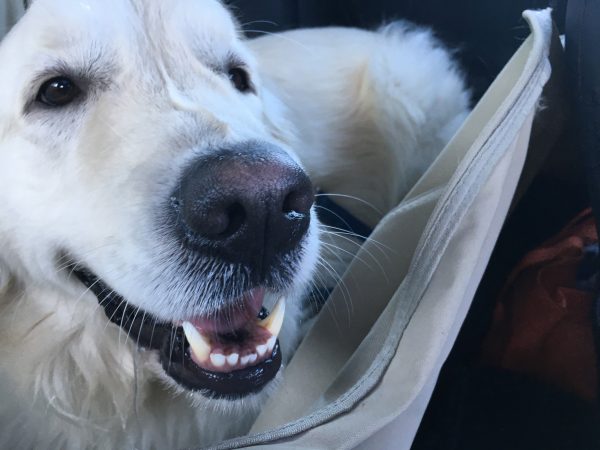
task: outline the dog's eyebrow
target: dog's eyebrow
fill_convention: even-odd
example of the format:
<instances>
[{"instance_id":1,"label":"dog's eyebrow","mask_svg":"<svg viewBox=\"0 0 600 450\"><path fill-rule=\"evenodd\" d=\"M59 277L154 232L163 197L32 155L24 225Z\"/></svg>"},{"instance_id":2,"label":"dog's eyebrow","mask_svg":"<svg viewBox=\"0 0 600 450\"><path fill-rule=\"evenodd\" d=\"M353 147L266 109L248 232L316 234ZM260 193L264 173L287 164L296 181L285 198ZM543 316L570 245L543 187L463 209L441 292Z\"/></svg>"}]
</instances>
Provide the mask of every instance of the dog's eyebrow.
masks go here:
<instances>
[{"instance_id":1,"label":"dog's eyebrow","mask_svg":"<svg viewBox=\"0 0 600 450\"><path fill-rule=\"evenodd\" d=\"M220 75L222 74L226 74L230 68L237 67L242 67L247 68L248 64L240 56L230 51L220 63L214 64L209 65L209 68L215 73Z\"/></svg>"},{"instance_id":2,"label":"dog's eyebrow","mask_svg":"<svg viewBox=\"0 0 600 450\"><path fill-rule=\"evenodd\" d=\"M83 91L87 94L105 90L109 88L114 78L115 69L115 65L109 62L99 53L96 57L88 61L84 64L72 64L68 63L64 60L57 60L47 65L35 73L28 85L26 89L26 103L25 112L27 112L35 101L38 92L43 83L55 77L66 77L72 80Z\"/></svg>"},{"instance_id":3,"label":"dog's eyebrow","mask_svg":"<svg viewBox=\"0 0 600 450\"><path fill-rule=\"evenodd\" d=\"M75 81L87 84L94 83L98 89L106 89L111 83L114 71L112 65L99 64L100 57L98 57L84 65L77 65L69 64L64 61L60 60L36 72L30 84L33 87L39 87L45 81L52 77L63 76L71 78Z\"/></svg>"},{"instance_id":4,"label":"dog's eyebrow","mask_svg":"<svg viewBox=\"0 0 600 450\"><path fill-rule=\"evenodd\" d=\"M227 56L225 66L227 68L236 67L240 66L243 67L247 67L247 63L239 56L237 54L233 53L230 52Z\"/></svg>"}]
</instances>

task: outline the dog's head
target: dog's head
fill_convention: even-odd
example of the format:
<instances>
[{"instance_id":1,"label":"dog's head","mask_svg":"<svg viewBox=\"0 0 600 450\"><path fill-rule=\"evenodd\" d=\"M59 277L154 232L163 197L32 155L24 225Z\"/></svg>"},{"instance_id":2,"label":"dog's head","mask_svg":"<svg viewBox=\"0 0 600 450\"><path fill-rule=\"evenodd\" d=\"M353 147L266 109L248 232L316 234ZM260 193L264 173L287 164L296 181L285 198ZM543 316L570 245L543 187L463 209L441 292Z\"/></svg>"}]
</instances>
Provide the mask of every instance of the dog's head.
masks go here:
<instances>
[{"instance_id":1,"label":"dog's head","mask_svg":"<svg viewBox=\"0 0 600 450\"><path fill-rule=\"evenodd\" d=\"M37 0L0 46L0 262L27 283L48 284L67 290L75 300L88 289L97 296L107 316L142 346L158 352L164 372L179 385L211 396L231 398L258 391L276 375L281 358L277 337L283 322L284 302L278 302L270 313L262 306L267 300L298 296L308 284L318 254L318 232L313 210L313 188L281 129L270 119L268 100L256 66L227 10L216 0L141 1L91 0Z\"/></svg>"}]
</instances>

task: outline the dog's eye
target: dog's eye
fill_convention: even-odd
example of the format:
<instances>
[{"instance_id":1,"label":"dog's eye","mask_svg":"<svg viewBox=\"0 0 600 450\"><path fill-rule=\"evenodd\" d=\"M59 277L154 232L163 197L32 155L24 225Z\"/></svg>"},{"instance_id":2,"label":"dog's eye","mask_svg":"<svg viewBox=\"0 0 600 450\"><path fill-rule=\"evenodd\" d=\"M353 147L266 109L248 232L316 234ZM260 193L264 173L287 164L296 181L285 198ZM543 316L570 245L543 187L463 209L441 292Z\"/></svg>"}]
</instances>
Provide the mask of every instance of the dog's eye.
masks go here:
<instances>
[{"instance_id":1,"label":"dog's eye","mask_svg":"<svg viewBox=\"0 0 600 450\"><path fill-rule=\"evenodd\" d=\"M36 100L48 106L55 107L65 106L75 100L81 92L79 88L73 81L66 77L60 77L52 78L44 83L38 92Z\"/></svg>"},{"instance_id":2,"label":"dog's eye","mask_svg":"<svg viewBox=\"0 0 600 450\"><path fill-rule=\"evenodd\" d=\"M233 67L229 69L228 74L230 80L237 90L243 93L245 93L253 90L253 88L249 75L246 70L240 67Z\"/></svg>"}]
</instances>

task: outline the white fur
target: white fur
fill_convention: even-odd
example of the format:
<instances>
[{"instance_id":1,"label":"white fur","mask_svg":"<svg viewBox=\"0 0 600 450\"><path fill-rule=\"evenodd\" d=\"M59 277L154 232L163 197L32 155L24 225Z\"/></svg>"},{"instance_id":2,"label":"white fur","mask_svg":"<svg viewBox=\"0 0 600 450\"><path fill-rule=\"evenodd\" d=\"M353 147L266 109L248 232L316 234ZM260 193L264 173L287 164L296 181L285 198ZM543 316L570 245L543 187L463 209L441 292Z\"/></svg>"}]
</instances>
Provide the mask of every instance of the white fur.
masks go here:
<instances>
[{"instance_id":1,"label":"white fur","mask_svg":"<svg viewBox=\"0 0 600 450\"><path fill-rule=\"evenodd\" d=\"M152 225L152 212L162 204L186 163L218 146L255 139L275 143L303 164L316 185L328 192L356 197L373 206L341 196L338 200L371 226L400 200L457 129L467 113L468 95L449 55L427 31L402 24L389 25L377 33L337 28L294 31L244 43L227 11L216 0L176 0L169 2L134 0L38 0L0 45L0 352L0 447L25 449L140 448L170 448L211 443L245 431L276 382L262 393L236 402L210 401L182 390L163 373L153 352L141 350L116 325L109 324L95 297L61 270L57 252L63 248L75 254L129 301L169 321L195 312L183 296L184 287L199 280L183 280L167 256L168 244ZM107 86L75 114L23 109L35 92L35 76L56 61L97 69ZM288 357L297 342L300 298L313 280L322 241L325 270L342 272L357 244L320 229L314 216L294 286L290 288L287 315L281 342ZM242 95L211 69L232 51L248 64L258 95ZM193 286L198 295L207 292L208 279ZM220 301L217 295L207 310Z\"/></svg>"}]
</instances>

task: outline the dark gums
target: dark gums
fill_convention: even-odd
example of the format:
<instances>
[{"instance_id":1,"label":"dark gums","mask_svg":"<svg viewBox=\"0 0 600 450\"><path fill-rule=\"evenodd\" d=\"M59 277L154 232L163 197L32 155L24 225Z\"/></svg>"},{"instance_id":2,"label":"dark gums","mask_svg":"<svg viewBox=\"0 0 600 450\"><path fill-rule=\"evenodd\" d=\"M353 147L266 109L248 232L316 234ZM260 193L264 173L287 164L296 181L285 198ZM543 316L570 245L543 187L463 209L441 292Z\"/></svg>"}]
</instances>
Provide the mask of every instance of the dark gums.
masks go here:
<instances>
[{"instance_id":1,"label":"dark gums","mask_svg":"<svg viewBox=\"0 0 600 450\"><path fill-rule=\"evenodd\" d=\"M254 366L227 373L218 373L205 370L196 365L191 359L189 347L181 327L176 327L167 322L162 322L151 315L129 304L88 269L74 268L73 272L81 282L95 294L108 319L120 327L142 348L158 350L162 366L166 373L177 382L188 389L196 391L209 398L233 400L261 391L263 387L275 377L281 366L281 354L278 340L276 343L271 357ZM260 320L268 316L267 310L263 307L258 315Z\"/></svg>"},{"instance_id":2,"label":"dark gums","mask_svg":"<svg viewBox=\"0 0 600 450\"><path fill-rule=\"evenodd\" d=\"M177 382L188 389L198 391L207 397L215 399L235 400L260 391L275 377L281 366L281 353L278 340L276 343L271 357L257 365L227 373L211 372L200 367L192 361L182 331L178 330L171 339L165 341L160 353L163 369Z\"/></svg>"}]
</instances>

